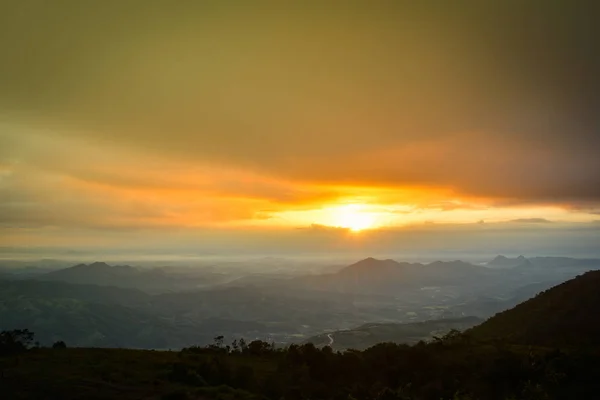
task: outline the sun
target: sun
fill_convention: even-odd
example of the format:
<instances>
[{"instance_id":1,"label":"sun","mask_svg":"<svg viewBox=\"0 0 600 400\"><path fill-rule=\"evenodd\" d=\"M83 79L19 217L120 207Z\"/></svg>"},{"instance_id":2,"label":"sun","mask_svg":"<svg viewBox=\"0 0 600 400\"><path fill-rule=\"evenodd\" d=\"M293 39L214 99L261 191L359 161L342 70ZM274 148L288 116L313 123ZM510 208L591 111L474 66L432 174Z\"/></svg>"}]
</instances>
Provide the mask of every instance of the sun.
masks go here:
<instances>
[{"instance_id":1,"label":"sun","mask_svg":"<svg viewBox=\"0 0 600 400\"><path fill-rule=\"evenodd\" d=\"M336 226L349 229L356 232L374 227L375 222L375 218L373 214L364 211L364 206L357 204L352 204L344 206L338 207L335 210L335 220Z\"/></svg>"}]
</instances>

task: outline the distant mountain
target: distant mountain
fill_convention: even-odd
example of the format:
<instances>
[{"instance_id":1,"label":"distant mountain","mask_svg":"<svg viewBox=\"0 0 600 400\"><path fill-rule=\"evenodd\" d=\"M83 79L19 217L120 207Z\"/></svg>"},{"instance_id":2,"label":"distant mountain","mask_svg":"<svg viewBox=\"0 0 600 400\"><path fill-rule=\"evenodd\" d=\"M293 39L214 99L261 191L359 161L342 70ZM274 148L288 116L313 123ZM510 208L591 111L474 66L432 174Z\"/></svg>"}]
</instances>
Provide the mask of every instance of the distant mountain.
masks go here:
<instances>
[{"instance_id":1,"label":"distant mountain","mask_svg":"<svg viewBox=\"0 0 600 400\"><path fill-rule=\"evenodd\" d=\"M54 280L72 283L104 285L119 284L121 279L128 279L139 274L139 271L134 268L127 265L123 266L111 266L103 262L97 262L90 264L79 264L72 267L62 269L50 272L39 278L46 280Z\"/></svg>"},{"instance_id":2,"label":"distant mountain","mask_svg":"<svg viewBox=\"0 0 600 400\"><path fill-rule=\"evenodd\" d=\"M129 266L111 266L103 262L95 262L90 264L81 264L51 272L46 274L41 278L45 280L57 280L71 283L88 284L97 284L102 285L120 283L114 279L130 278L135 276L139 276L141 272L133 267Z\"/></svg>"},{"instance_id":3,"label":"distant mountain","mask_svg":"<svg viewBox=\"0 0 600 400\"><path fill-rule=\"evenodd\" d=\"M314 277L317 283L320 277L326 286L331 285L344 291L369 292L379 292L384 293L403 285L407 284L415 269L421 267L421 264L400 263L390 259L384 260L379 260L372 258L367 258L344 268L333 274Z\"/></svg>"},{"instance_id":4,"label":"distant mountain","mask_svg":"<svg viewBox=\"0 0 600 400\"><path fill-rule=\"evenodd\" d=\"M400 263L390 259L380 260L370 257L369 257L341 269L336 273L339 275L355 275L362 276L372 274L383 274L392 275L402 274L403 270L409 269L416 266L420 266L421 264Z\"/></svg>"},{"instance_id":5,"label":"distant mountain","mask_svg":"<svg viewBox=\"0 0 600 400\"><path fill-rule=\"evenodd\" d=\"M600 313L600 271L591 271L540 293L535 297L509 310L499 313L482 324L469 331L474 337L482 339L500 338L516 344L524 344L554 347L573 346L600 346L600 321L597 317Z\"/></svg>"},{"instance_id":6,"label":"distant mountain","mask_svg":"<svg viewBox=\"0 0 600 400\"><path fill-rule=\"evenodd\" d=\"M483 321L476 317L465 317L463 318L432 320L428 321L411 323L375 323L365 324L354 329L342 330L320 335L307 339L306 342L315 344L317 346L329 345L335 350L353 349L362 350L383 342L391 342L398 343L413 344L421 340L426 340L430 339L434 336L441 336L453 329L462 330L472 327Z\"/></svg>"},{"instance_id":7,"label":"distant mountain","mask_svg":"<svg viewBox=\"0 0 600 400\"><path fill-rule=\"evenodd\" d=\"M515 258L511 258L501 255L499 255L485 265L493 269L515 269L519 270L536 269L541 272L550 270L565 269L584 269L586 270L600 268L600 259L581 259L565 257L537 257L527 258L522 255Z\"/></svg>"},{"instance_id":8,"label":"distant mountain","mask_svg":"<svg viewBox=\"0 0 600 400\"><path fill-rule=\"evenodd\" d=\"M52 271L67 267L69 263L64 261L45 259L34 261L12 260L9 259L5 260L0 260L0 276L9 276L16 279L25 279L45 274Z\"/></svg>"},{"instance_id":9,"label":"distant mountain","mask_svg":"<svg viewBox=\"0 0 600 400\"><path fill-rule=\"evenodd\" d=\"M135 288L153 293L177 290L191 289L198 286L206 280L202 277L196 276L191 280L189 275L173 273L161 268L152 268L150 269L138 268L127 265L112 266L102 262L96 262L89 264L81 264L71 267L36 276L36 279L48 281L58 281L76 284L91 284L105 286L113 286L125 288Z\"/></svg>"},{"instance_id":10,"label":"distant mountain","mask_svg":"<svg viewBox=\"0 0 600 400\"><path fill-rule=\"evenodd\" d=\"M544 269L565 269L584 270L600 269L600 259L582 259L563 257L534 257L529 259L532 265Z\"/></svg>"},{"instance_id":11,"label":"distant mountain","mask_svg":"<svg viewBox=\"0 0 600 400\"><path fill-rule=\"evenodd\" d=\"M372 258L368 258L349 266L341 270L335 275L338 277L350 277L361 280L376 279L372 277L391 279L401 279L408 283L439 284L453 284L460 283L466 275L473 277L487 276L490 272L483 268L463 261L436 261L429 264L398 262L390 259L384 260L379 260Z\"/></svg>"},{"instance_id":12,"label":"distant mountain","mask_svg":"<svg viewBox=\"0 0 600 400\"><path fill-rule=\"evenodd\" d=\"M530 261L522 255L518 257L514 258L509 258L502 255L499 255L485 265L488 267L500 269L507 269L526 266L531 265Z\"/></svg>"},{"instance_id":13,"label":"distant mountain","mask_svg":"<svg viewBox=\"0 0 600 400\"><path fill-rule=\"evenodd\" d=\"M488 283L497 275L493 270L460 261L454 261L446 262L438 261L428 264L400 262L388 259L382 260L367 258L342 269L338 273L307 276L296 278L293 282L317 290L343 292L397 295L403 290L418 290L422 287L441 286L460 286L471 285L475 282Z\"/></svg>"}]
</instances>

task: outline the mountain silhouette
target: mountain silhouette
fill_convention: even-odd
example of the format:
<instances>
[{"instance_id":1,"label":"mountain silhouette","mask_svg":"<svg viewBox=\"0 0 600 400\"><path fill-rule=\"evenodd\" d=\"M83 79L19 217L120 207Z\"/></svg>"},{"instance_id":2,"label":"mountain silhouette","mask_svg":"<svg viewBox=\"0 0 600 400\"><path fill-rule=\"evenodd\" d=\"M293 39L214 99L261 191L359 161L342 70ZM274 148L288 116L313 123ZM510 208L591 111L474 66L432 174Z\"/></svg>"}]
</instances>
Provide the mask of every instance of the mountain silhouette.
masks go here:
<instances>
[{"instance_id":1,"label":"mountain silhouette","mask_svg":"<svg viewBox=\"0 0 600 400\"><path fill-rule=\"evenodd\" d=\"M389 259L381 260L369 257L346 267L336 273L296 278L295 283L303 284L313 289L332 291L395 295L406 289L414 290L424 286L463 286L468 283L477 282L490 282L496 274L493 270L461 261L438 261L428 264L401 262Z\"/></svg>"},{"instance_id":2,"label":"mountain silhouette","mask_svg":"<svg viewBox=\"0 0 600 400\"><path fill-rule=\"evenodd\" d=\"M139 270L130 266L111 266L103 262L96 262L89 264L79 264L72 267L50 272L41 277L45 280L56 280L74 283L90 283L101 284L105 283L112 284L116 284L113 280L126 277L130 277L142 274Z\"/></svg>"},{"instance_id":3,"label":"mountain silhouette","mask_svg":"<svg viewBox=\"0 0 600 400\"><path fill-rule=\"evenodd\" d=\"M469 331L474 337L482 339L502 339L512 343L556 347L581 346L600 346L600 319L593 317L600 313L600 271L591 271L553 287L522 303L509 310L497 314L482 324Z\"/></svg>"},{"instance_id":4,"label":"mountain silhouette","mask_svg":"<svg viewBox=\"0 0 600 400\"><path fill-rule=\"evenodd\" d=\"M127 265L122 265L112 266L103 262L95 262L90 264L80 264L67 268L47 273L38 277L39 280L56 281L78 284L91 284L105 286L112 286L130 288L136 288L144 290L152 290L171 285L185 284L185 278L170 274L159 268L148 269L138 268Z\"/></svg>"}]
</instances>

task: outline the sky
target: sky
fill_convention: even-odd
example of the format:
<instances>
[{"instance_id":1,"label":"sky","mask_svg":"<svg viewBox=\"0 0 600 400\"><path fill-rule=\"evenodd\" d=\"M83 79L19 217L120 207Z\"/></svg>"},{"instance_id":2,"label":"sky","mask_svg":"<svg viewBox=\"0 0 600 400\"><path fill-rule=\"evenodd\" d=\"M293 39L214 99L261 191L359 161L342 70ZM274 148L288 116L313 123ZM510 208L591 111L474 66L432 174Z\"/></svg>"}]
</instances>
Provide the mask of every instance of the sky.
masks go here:
<instances>
[{"instance_id":1,"label":"sky","mask_svg":"<svg viewBox=\"0 0 600 400\"><path fill-rule=\"evenodd\" d=\"M591 1L375 1L286 2L208 1L67 1L2 0L0 10L0 249L119 248L224 251L229 249L271 251L419 250L489 246L490 251L515 249L588 254L600 248L600 55L596 43L600 33Z\"/></svg>"}]
</instances>

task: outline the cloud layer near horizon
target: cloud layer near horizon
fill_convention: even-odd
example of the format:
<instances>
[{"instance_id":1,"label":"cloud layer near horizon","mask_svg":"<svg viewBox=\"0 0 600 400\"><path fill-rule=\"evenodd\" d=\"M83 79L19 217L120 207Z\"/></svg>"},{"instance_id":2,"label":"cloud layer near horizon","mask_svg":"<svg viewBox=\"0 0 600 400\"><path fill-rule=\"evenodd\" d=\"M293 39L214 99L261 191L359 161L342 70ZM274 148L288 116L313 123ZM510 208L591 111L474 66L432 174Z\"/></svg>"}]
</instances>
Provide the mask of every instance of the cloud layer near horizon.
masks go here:
<instances>
[{"instance_id":1,"label":"cloud layer near horizon","mask_svg":"<svg viewBox=\"0 0 600 400\"><path fill-rule=\"evenodd\" d=\"M230 221L271 219L280 214L353 199L381 204L410 204L417 208L441 210L525 206L557 207L580 214L597 211L600 200L600 120L596 112L600 107L600 59L594 43L600 32L587 2L540 1L470 2L404 4L400 2L352 2L335 5L226 2L169 3L160 1L48 2L23 0L4 2L0 18L0 118L0 167L1 219L12 226L50 225L116 227L213 225ZM515 215L512 219L553 219L554 215Z\"/></svg>"}]
</instances>

